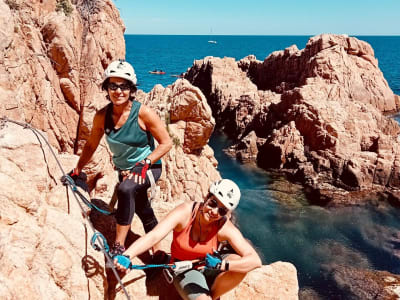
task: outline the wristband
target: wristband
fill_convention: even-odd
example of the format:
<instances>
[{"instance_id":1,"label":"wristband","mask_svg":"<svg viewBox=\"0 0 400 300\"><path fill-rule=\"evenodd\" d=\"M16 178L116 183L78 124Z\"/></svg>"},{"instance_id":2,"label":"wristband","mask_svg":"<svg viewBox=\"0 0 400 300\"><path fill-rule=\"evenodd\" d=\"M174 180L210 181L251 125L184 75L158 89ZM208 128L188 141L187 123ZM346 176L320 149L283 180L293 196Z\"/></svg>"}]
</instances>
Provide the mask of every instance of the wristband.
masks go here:
<instances>
[{"instance_id":1,"label":"wristband","mask_svg":"<svg viewBox=\"0 0 400 300\"><path fill-rule=\"evenodd\" d=\"M225 262L224 271L229 271L229 261L226 260Z\"/></svg>"}]
</instances>

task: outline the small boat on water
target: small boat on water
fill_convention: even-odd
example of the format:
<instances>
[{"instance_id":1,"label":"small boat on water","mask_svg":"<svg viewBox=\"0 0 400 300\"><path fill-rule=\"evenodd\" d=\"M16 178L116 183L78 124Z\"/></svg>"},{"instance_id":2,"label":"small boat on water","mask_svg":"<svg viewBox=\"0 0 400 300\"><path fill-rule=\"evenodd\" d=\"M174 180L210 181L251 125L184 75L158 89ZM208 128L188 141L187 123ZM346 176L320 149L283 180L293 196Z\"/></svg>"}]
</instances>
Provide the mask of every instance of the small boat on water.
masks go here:
<instances>
[{"instance_id":1,"label":"small boat on water","mask_svg":"<svg viewBox=\"0 0 400 300\"><path fill-rule=\"evenodd\" d=\"M162 70L152 70L154 71L149 71L150 74L166 74L166 72Z\"/></svg>"},{"instance_id":2,"label":"small boat on water","mask_svg":"<svg viewBox=\"0 0 400 300\"><path fill-rule=\"evenodd\" d=\"M182 78L185 76L182 74L173 74L169 76L173 77Z\"/></svg>"},{"instance_id":3,"label":"small boat on water","mask_svg":"<svg viewBox=\"0 0 400 300\"><path fill-rule=\"evenodd\" d=\"M215 40L210 39L209 41L208 39L208 43L215 44L217 44L217 41ZM214 37L212 35L212 28L210 28L210 37L208 38L210 38Z\"/></svg>"}]
</instances>

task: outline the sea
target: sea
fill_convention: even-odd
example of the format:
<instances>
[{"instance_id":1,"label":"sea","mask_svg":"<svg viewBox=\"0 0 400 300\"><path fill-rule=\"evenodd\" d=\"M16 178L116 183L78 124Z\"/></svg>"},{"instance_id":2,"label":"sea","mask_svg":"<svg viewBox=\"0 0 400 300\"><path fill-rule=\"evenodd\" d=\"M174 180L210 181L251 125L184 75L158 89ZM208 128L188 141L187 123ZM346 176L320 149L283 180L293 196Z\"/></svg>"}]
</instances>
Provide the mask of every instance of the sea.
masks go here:
<instances>
[{"instance_id":1,"label":"sea","mask_svg":"<svg viewBox=\"0 0 400 300\"><path fill-rule=\"evenodd\" d=\"M391 207L378 199L371 199L369 206L326 209L319 206L309 205L304 196L301 186L290 183L281 176L269 173L257 167L241 164L227 156L223 150L231 144L230 140L221 133L214 133L209 141L219 163L217 167L223 178L229 178L237 182L242 192L242 198L235 215L236 221L244 236L250 240L262 258L264 264L270 264L277 261L291 262L296 267L300 290L300 299L306 299L316 295L321 299L346 299L351 298L345 286L346 280L337 270L339 266L388 271L395 274L400 274L400 225L399 210ZM259 60L264 60L271 52L284 49L294 44L300 49L304 48L310 36L253 36L125 35L126 47L126 58L134 67L137 73L139 88L148 93L157 83L165 87L173 83L178 75L190 68L194 61L208 56L223 57L232 57L238 60L252 54ZM373 48L381 70L389 85L396 94L400 95L400 36L357 36L358 39L368 42ZM162 70L166 74L149 74L153 70ZM394 114L393 118L400 122L400 117ZM208 43L213 39L218 43Z\"/></svg>"}]
</instances>

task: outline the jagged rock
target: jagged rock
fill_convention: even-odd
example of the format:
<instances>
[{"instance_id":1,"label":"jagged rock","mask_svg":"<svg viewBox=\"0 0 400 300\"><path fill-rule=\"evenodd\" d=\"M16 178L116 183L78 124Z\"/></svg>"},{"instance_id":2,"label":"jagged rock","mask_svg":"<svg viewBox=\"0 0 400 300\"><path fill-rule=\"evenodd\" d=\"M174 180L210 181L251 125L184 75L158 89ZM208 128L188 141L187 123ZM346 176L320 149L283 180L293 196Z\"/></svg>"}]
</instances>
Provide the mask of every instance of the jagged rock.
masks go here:
<instances>
[{"instance_id":1,"label":"jagged rock","mask_svg":"<svg viewBox=\"0 0 400 300\"><path fill-rule=\"evenodd\" d=\"M104 260L103 256L87 246L86 229L82 223L82 219L77 203L72 199L68 200L65 187L60 184L59 179L62 174L44 141L28 129L24 129L20 126L8 122L0 132L0 181L3 187L0 193L0 280L1 284L0 293L0 299L21 299L27 297L31 299L54 299L85 298L102 299L107 285L105 278L104 267L99 267L96 272L90 275L86 275L81 265L84 259L89 258L98 264ZM69 167L77 160L69 160ZM29 159L25 156L29 152ZM67 166L68 161L64 160Z\"/></svg>"},{"instance_id":2,"label":"jagged rock","mask_svg":"<svg viewBox=\"0 0 400 300\"><path fill-rule=\"evenodd\" d=\"M290 168L306 161L306 157L304 155L304 146L303 137L297 129L294 122L290 122L290 123L282 127L278 130L273 131L271 135L265 143L260 148L258 161L260 166L267 168Z\"/></svg>"},{"instance_id":3,"label":"jagged rock","mask_svg":"<svg viewBox=\"0 0 400 300\"><path fill-rule=\"evenodd\" d=\"M2 92L0 98L0 115L5 115L16 120L27 121L37 128L48 132L50 142L63 152L79 148L75 143L76 136L86 139L94 112L93 107L104 98L99 86L105 66L114 58L123 58L125 54L123 44L123 26L117 10L110 0L82 1L71 5L72 11L70 16L65 16L63 11L55 12L57 0L45 1L1 1L1 21L4 25L0 34L2 58L0 62L0 88ZM78 122L81 118L78 135ZM88 109L92 114L86 113Z\"/></svg>"},{"instance_id":4,"label":"jagged rock","mask_svg":"<svg viewBox=\"0 0 400 300\"><path fill-rule=\"evenodd\" d=\"M231 58L224 59L209 57L196 61L184 76L202 90L211 106L218 128L222 128L235 142L228 152L242 160L257 163L260 167L277 169L289 174L292 179L302 182L307 188L309 201L332 205L362 202L365 196L390 194L391 202L395 202L400 188L399 173L400 144L397 138L400 128L396 122L381 113L398 109L398 96L392 93L377 64L373 50L369 44L352 37L324 34L309 39L305 49L299 50L294 46L272 53L262 62L250 55L235 64ZM253 131L257 134L250 143L247 135ZM266 142L260 146L253 142L261 138ZM241 85L236 90L232 85Z\"/></svg>"},{"instance_id":5,"label":"jagged rock","mask_svg":"<svg viewBox=\"0 0 400 300\"><path fill-rule=\"evenodd\" d=\"M291 85L291 90L295 87L309 86L317 84L322 93L320 99L334 100L346 98L364 103L368 103L382 111L395 111L399 109L396 103L395 96L389 87L380 70L372 48L369 44L356 38L339 35L322 34L311 38L304 49L300 50L294 45L282 51L275 51L262 62L254 60L250 64L248 74L261 90L276 90L282 83ZM308 98L306 93L303 98Z\"/></svg>"},{"instance_id":6,"label":"jagged rock","mask_svg":"<svg viewBox=\"0 0 400 300\"><path fill-rule=\"evenodd\" d=\"M251 163L257 160L257 156L259 152L258 148L260 144L264 144L266 139L257 138L257 137L254 131L252 131L243 138L236 144L228 148L225 152L232 156L237 158L240 161L246 163Z\"/></svg>"},{"instance_id":7,"label":"jagged rock","mask_svg":"<svg viewBox=\"0 0 400 300\"><path fill-rule=\"evenodd\" d=\"M259 110L260 98L258 94L257 88L250 80L243 71L241 71L233 58L221 58L207 57L202 60L195 61L194 65L189 69L185 76L192 84L199 87L206 97L216 119L217 124L225 128L228 134L234 136L243 133L243 128L245 128L249 121ZM248 103L241 108L237 107L243 101ZM232 115L236 116L232 120Z\"/></svg>"},{"instance_id":8,"label":"jagged rock","mask_svg":"<svg viewBox=\"0 0 400 300\"><path fill-rule=\"evenodd\" d=\"M220 178L219 174L216 170L217 162L214 156L213 150L207 144L213 130L215 122L205 98L199 89L193 86L186 80L179 79L174 84L164 88L158 84L149 94L139 94L138 99L156 110L159 114L161 119L165 121L166 125L174 144L173 148L163 157L164 164L162 176L159 181L159 185L163 191L159 197L164 201L169 201L196 200L201 201L202 197L207 194L209 185L211 182Z\"/></svg>"}]
</instances>

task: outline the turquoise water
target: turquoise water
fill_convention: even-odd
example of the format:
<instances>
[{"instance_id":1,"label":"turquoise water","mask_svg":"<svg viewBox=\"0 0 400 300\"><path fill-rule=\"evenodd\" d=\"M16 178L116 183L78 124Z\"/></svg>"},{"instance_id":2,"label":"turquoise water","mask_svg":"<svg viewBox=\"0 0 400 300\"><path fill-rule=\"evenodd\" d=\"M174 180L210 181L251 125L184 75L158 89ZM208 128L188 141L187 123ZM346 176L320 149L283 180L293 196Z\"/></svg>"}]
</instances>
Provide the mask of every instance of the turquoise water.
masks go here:
<instances>
[{"instance_id":1,"label":"turquoise water","mask_svg":"<svg viewBox=\"0 0 400 300\"><path fill-rule=\"evenodd\" d=\"M240 186L242 193L242 200L237 210L237 222L244 235L250 239L261 255L264 263L271 263L275 261L287 261L295 264L298 274L300 289L311 288L317 291L323 299L346 299L346 294L338 290L332 280L332 269L336 265L345 265L367 269L386 270L400 275L400 243L397 239L397 234L400 229L400 222L397 210L378 203L374 206L364 207L353 207L327 210L321 207L308 205L305 200L300 187L291 184L277 176L271 176L259 168L243 165L225 155L222 149L229 145L229 140L221 135L214 135L210 142L219 163L219 170L223 177L234 179Z\"/></svg>"},{"instance_id":2,"label":"turquoise water","mask_svg":"<svg viewBox=\"0 0 400 300\"><path fill-rule=\"evenodd\" d=\"M346 299L346 293L337 289L332 279L332 269L336 264L371 269L384 270L400 274L400 222L395 209L386 206L376 200L374 205L367 207L357 207L326 210L320 207L307 205L300 187L289 183L280 177L269 174L257 168L240 164L226 156L222 150L231 143L223 135L214 134L210 141L219 164L218 168L222 176L236 181L240 187L243 195L236 216L238 224L245 236L250 239L266 263L271 263L278 260L291 262L297 267L300 289L310 288L315 290L325 299ZM127 60L134 64L141 88L148 93L157 82L165 86L177 80L169 75L183 72L192 65L194 59L200 59L206 56L228 56L240 59L250 54L256 55L261 61L273 51L283 49L293 44L297 45L299 49L303 48L308 40L308 36L213 36L219 44L209 44L210 36L178 36L126 35ZM400 37L365 37L360 38L370 43L373 47L381 69L390 86L395 93L400 94ZM162 75L152 75L147 72L154 69L163 69L168 74Z\"/></svg>"}]
</instances>

